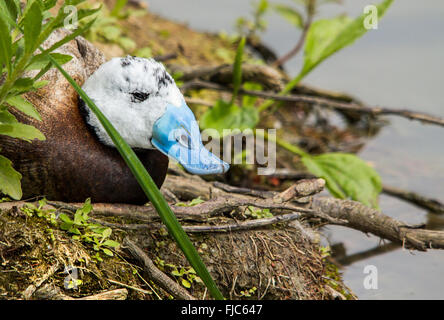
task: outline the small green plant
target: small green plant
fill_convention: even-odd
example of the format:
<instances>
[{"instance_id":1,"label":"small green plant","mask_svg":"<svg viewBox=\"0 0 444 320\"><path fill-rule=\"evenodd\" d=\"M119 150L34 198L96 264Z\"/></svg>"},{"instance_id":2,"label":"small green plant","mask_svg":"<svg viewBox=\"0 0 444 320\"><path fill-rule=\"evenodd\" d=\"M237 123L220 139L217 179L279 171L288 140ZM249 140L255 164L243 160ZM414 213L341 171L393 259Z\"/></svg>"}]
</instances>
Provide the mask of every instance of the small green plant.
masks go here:
<instances>
[{"instance_id":1,"label":"small green plant","mask_svg":"<svg viewBox=\"0 0 444 320\"><path fill-rule=\"evenodd\" d=\"M192 267L181 267L171 264L165 263L165 261L156 256L155 262L158 268L164 272L168 272L175 277L180 284L186 288L191 288L193 283L198 283L202 284L203 282L200 277L198 277L195 271Z\"/></svg>"},{"instance_id":2,"label":"small green plant","mask_svg":"<svg viewBox=\"0 0 444 320\"><path fill-rule=\"evenodd\" d=\"M258 32L265 32L267 25L267 21L263 18L268 11L270 5L268 0L259 0L252 3L253 9L252 15L254 19L250 20L248 18L242 17L238 18L236 22L236 28L239 33L240 34L246 37L256 36Z\"/></svg>"},{"instance_id":3,"label":"small green plant","mask_svg":"<svg viewBox=\"0 0 444 320\"><path fill-rule=\"evenodd\" d=\"M150 48L142 48L135 52L136 44L134 40L126 34L124 29L118 24L118 21L128 18L130 16L143 15L147 14L145 10L135 10L131 9L123 10L128 0L117 0L115 6L110 10L104 6L94 18L95 22L88 31L84 34L85 38L93 42L112 43L117 45L123 49L125 53L129 53L146 58L151 57ZM81 21L81 25L88 24L91 18ZM91 4L85 4L85 8L92 8Z\"/></svg>"},{"instance_id":4,"label":"small green plant","mask_svg":"<svg viewBox=\"0 0 444 320\"><path fill-rule=\"evenodd\" d=\"M58 216L61 222L60 228L72 234L72 238L92 245L94 251L98 251L94 257L99 261L103 261L98 252L102 252L108 256L114 256L112 249L116 249L120 246L119 242L109 239L112 233L112 229L98 224L89 222L89 214L93 209L89 198L84 203L83 207L77 210L74 215L74 219L71 219L67 214L63 213Z\"/></svg>"},{"instance_id":5,"label":"small green plant","mask_svg":"<svg viewBox=\"0 0 444 320\"><path fill-rule=\"evenodd\" d=\"M233 94L230 102L228 102L221 99L217 100L213 108L204 113L200 119L200 124L202 128L209 128L216 129L223 137L224 129L237 129L242 130L250 128L255 128L259 120L259 114L257 109L252 103L256 100L246 99L241 101L249 104L239 106L235 103L238 95L242 80L242 63L245 44L246 40L244 36L240 41L237 49L233 67Z\"/></svg>"},{"instance_id":6,"label":"small green plant","mask_svg":"<svg viewBox=\"0 0 444 320\"><path fill-rule=\"evenodd\" d=\"M247 216L251 216L251 217L256 219L269 218L273 217L273 215L270 211L270 209L264 209L256 208L252 206L248 206L246 212L245 210L245 215Z\"/></svg>"},{"instance_id":7,"label":"small green plant","mask_svg":"<svg viewBox=\"0 0 444 320\"><path fill-rule=\"evenodd\" d=\"M178 206L187 207L191 207L202 203L206 201L202 199L201 198L200 196L190 201L189 203L179 202L174 205Z\"/></svg>"},{"instance_id":8,"label":"small green plant","mask_svg":"<svg viewBox=\"0 0 444 320\"><path fill-rule=\"evenodd\" d=\"M65 2L54 17L49 10L55 6L56 1L48 0L28 0L23 10L19 0L2 0L0 6L0 134L30 142L35 139L44 140L44 135L35 127L19 122L9 110L12 108L21 112L28 116L40 121L42 120L34 106L23 96L26 92L33 91L45 86L48 82L39 80L47 71L53 67L49 57L61 64L71 61L72 56L53 52L58 48L86 30L91 26L91 22L55 43L50 47L39 52L35 52L47 38L56 30L63 27L64 22L70 13L70 10L63 10L69 5L78 5L83 0L70 0ZM15 171L10 160L0 155L0 191L14 199L20 199L22 195L20 180L21 176L19 172ZM95 11L78 10L78 16L80 20L94 13ZM38 70L31 75L27 72Z\"/></svg>"},{"instance_id":9,"label":"small green plant","mask_svg":"<svg viewBox=\"0 0 444 320\"><path fill-rule=\"evenodd\" d=\"M255 287L250 288L252 289L244 290L240 291L240 296L243 297L252 297L257 290L257 288Z\"/></svg>"},{"instance_id":10,"label":"small green plant","mask_svg":"<svg viewBox=\"0 0 444 320\"><path fill-rule=\"evenodd\" d=\"M278 145L299 156L302 162L310 172L326 180L326 186L332 195L339 198L350 198L372 207L378 207L378 197L382 189L381 179L377 172L357 156L352 154L338 153L330 153L314 156L309 154L297 147L279 139L274 139ZM310 23L305 43L304 64L298 76L289 82L281 93L283 95L289 93L303 78L323 61L339 50L349 45L367 32L363 22L366 16L362 15L355 19L344 16L337 17L332 19L323 19ZM233 67L233 94L230 103L219 99L213 107L205 112L201 118L200 124L202 128L212 128L218 130L223 138L224 129L253 129L257 126L261 114L274 104L274 100L268 100L262 103L259 107L255 107L255 100L245 99L245 94L241 107L235 104L241 84L242 74L242 57L246 38L242 38L237 49ZM282 15L296 25L306 24L301 14L292 8L280 5L273 7ZM394 0L384 0L377 7L380 18ZM305 0L301 2L307 7L307 14L313 14L315 1ZM268 135L264 133L264 137L268 139Z\"/></svg>"},{"instance_id":11,"label":"small green plant","mask_svg":"<svg viewBox=\"0 0 444 320\"><path fill-rule=\"evenodd\" d=\"M38 201L38 206L35 205L31 203L26 203L21 209L21 211L25 213L28 217L36 216L40 218L44 218L47 222L54 226L58 226L57 218L56 213L56 209L43 209L43 207L47 204L46 199L42 199Z\"/></svg>"}]
</instances>

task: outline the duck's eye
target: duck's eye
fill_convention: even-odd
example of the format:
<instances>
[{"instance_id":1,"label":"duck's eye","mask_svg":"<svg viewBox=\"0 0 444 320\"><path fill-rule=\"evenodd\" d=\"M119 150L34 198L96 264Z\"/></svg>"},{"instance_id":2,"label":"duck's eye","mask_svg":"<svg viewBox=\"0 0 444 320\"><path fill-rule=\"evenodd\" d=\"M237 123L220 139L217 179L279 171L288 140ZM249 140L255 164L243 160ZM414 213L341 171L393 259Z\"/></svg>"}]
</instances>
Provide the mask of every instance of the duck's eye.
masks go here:
<instances>
[{"instance_id":1,"label":"duck's eye","mask_svg":"<svg viewBox=\"0 0 444 320\"><path fill-rule=\"evenodd\" d=\"M145 101L149 96L151 94L144 92L139 91L135 91L130 93L131 97L131 101L137 103Z\"/></svg>"},{"instance_id":2,"label":"duck's eye","mask_svg":"<svg viewBox=\"0 0 444 320\"><path fill-rule=\"evenodd\" d=\"M183 146L190 149L191 147L190 140L187 134L181 134L176 138L177 142L181 144Z\"/></svg>"}]
</instances>

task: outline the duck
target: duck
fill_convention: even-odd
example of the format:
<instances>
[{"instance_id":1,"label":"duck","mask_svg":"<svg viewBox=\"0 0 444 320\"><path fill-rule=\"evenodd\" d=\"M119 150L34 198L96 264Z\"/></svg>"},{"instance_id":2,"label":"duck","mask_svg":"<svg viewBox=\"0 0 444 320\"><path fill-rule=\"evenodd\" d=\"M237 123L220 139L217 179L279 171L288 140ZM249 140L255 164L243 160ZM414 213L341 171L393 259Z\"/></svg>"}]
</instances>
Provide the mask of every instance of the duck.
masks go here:
<instances>
[{"instance_id":1,"label":"duck","mask_svg":"<svg viewBox=\"0 0 444 320\"><path fill-rule=\"evenodd\" d=\"M44 95L40 94L36 107L43 119L43 123L37 123L18 113L14 113L20 121L34 125L45 135L46 140L29 142L0 136L0 153L12 161L15 169L22 174L22 185L23 199L45 196L49 200L57 200L67 202L82 202L88 197L94 202L140 204L146 203L148 199L115 147L111 139L93 112L77 94L71 94L70 98L57 102L45 103ZM161 62L140 57L129 56L113 58L102 64L84 81L82 88L104 114L135 152L160 189L165 179L170 158L176 160L187 172L200 175L225 173L229 169L229 165L204 147L196 119L175 82ZM73 90L66 83L45 90L53 97L65 90Z\"/></svg>"}]
</instances>

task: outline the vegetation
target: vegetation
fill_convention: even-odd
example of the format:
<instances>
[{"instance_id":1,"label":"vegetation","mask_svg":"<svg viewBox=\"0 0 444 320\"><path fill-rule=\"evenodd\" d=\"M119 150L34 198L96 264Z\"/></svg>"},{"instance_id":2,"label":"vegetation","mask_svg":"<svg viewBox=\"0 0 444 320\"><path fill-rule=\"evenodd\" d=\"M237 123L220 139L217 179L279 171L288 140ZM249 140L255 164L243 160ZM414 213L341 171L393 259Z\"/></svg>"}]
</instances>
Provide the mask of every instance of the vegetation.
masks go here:
<instances>
[{"instance_id":1,"label":"vegetation","mask_svg":"<svg viewBox=\"0 0 444 320\"><path fill-rule=\"evenodd\" d=\"M84 1L74 0L66 1L54 17L50 12L57 2L50 0L42 0L28 1L26 7L22 10L19 0L6 0L0 2L0 55L1 78L0 83L0 134L30 142L35 139L44 140L44 135L38 130L32 126L21 123L9 112L9 108L14 108L41 122L40 116L32 104L22 97L24 93L39 89L48 82L39 80L53 65L50 60L51 59L63 65L73 57L53 52L58 48L86 30L92 25L93 21L46 49L37 52L37 50L52 32L64 26L64 21L70 15L70 10L65 10L66 6L77 5ZM0 191L14 199L20 199L22 194L20 183L21 176L13 167L11 161L0 155ZM81 20L95 13L97 10L78 10L78 18ZM39 70L36 74L30 73L35 70Z\"/></svg>"},{"instance_id":2,"label":"vegetation","mask_svg":"<svg viewBox=\"0 0 444 320\"><path fill-rule=\"evenodd\" d=\"M105 8L94 8L80 0L67 0L54 16L50 11L55 8L56 0L30 0L23 10L18 0L0 1L0 34L5 35L0 38L0 134L30 142L35 139L44 140L45 136L34 127L18 122L9 109L14 108L39 121L40 117L34 106L22 96L27 92L38 89L47 84L40 78L53 67L58 68L98 117L141 186L190 263L191 267L176 266L157 259L158 267L170 273L183 287L190 288L193 282L203 282L215 298L223 298L195 249L180 225L169 206L134 153L97 107L63 69L62 65L70 61L72 57L54 52L57 48L83 33L89 40L117 44L127 53L148 57L153 56L153 50L149 47L137 48L136 43L117 22L136 12L124 11L126 0L119 0L111 10ZM261 84L243 81L242 62L255 61L244 52L249 37L256 36L266 28L265 15L271 8L296 27L302 30L301 43L288 57L292 57L303 49L303 66L297 76L288 82L281 95L289 94L301 81L308 74L332 55L364 35L367 31L363 26L364 15L354 19L344 16L318 20L313 19L317 7L322 1L307 0L294 2L303 6L305 12L301 13L298 6L270 5L267 0L260 0L254 8L253 22L241 17L237 23L240 35L234 38L237 48L235 53L222 48L219 54L227 62L233 63L232 93L230 99L218 98L213 107L206 110L199 118L202 129L208 128L217 129L222 135L224 129L257 129L264 117L272 111L271 106L278 108L281 104L271 100L262 101L256 97L243 94L240 89L262 90ZM378 196L382 189L382 182L377 172L356 155L345 153L329 153L313 155L282 139L270 137L264 133L265 139L274 139L277 145L297 156L309 172L326 180L328 189L333 196L344 199L348 198L359 201L368 206L378 207ZM102 261L101 255L114 256L113 250L119 246L119 242L111 240L112 230L90 221L91 203L87 200L82 208L76 211L73 217L63 214L57 217L53 211L42 211L44 200L38 206L28 205L25 213L44 218L50 223L66 231L74 239L90 245L97 253L94 259ZM11 162L0 154L0 191L14 199L21 199L20 173L15 171ZM78 6L80 28L49 48L44 49L40 46L50 34L61 27L70 13L62 9L69 5ZM269 209L259 209L248 205L243 215L256 219L269 218L273 216ZM190 207L202 204L204 200L199 197L189 202L178 202L175 206ZM380 18L389 7L393 0L384 0L377 6ZM252 297L258 288L252 287L240 292L242 297ZM182 85L181 74L177 73L173 75Z\"/></svg>"},{"instance_id":3,"label":"vegetation","mask_svg":"<svg viewBox=\"0 0 444 320\"><path fill-rule=\"evenodd\" d=\"M376 171L356 156L352 154L335 153L312 156L299 148L284 141L276 140L278 145L299 156L302 162L310 172L326 180L328 189L332 195L343 199L350 198L372 207L378 207L378 196L382 189L382 182ZM319 20L309 24L305 41L304 64L299 74L287 84L281 94L287 94L310 72L322 62L336 52L349 45L367 32L363 23L365 14L355 19L344 16ZM201 127L206 128L215 128L222 134L224 129L255 129L262 115L275 102L271 100L263 102L259 107L255 107L254 100L240 106L235 104L241 84L242 74L242 59L246 37L242 37L239 43L233 67L233 92L231 102L220 100L201 117ZM267 1L262 0L257 5L254 15L254 22L248 24L243 20L237 24L248 25L249 34L264 28L263 16L269 6ZM281 5L275 7L278 12L297 26L304 25L302 15L292 8ZM393 0L385 0L378 5L379 18L383 15ZM314 14L316 1L304 1L308 16Z\"/></svg>"}]
</instances>

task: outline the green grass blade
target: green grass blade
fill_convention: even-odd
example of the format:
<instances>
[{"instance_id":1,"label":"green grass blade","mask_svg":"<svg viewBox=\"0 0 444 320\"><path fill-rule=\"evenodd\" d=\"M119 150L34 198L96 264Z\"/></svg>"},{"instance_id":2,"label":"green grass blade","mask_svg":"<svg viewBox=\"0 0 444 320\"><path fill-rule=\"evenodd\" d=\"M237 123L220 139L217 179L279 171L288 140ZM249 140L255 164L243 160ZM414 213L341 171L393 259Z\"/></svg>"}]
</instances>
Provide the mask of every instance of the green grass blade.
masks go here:
<instances>
[{"instance_id":1,"label":"green grass blade","mask_svg":"<svg viewBox=\"0 0 444 320\"><path fill-rule=\"evenodd\" d=\"M201 259L197 251L186 234L149 174L134 152L100 110L80 87L50 55L49 57L54 65L64 76L70 83L95 114L113 141L116 147L147 196L159 214L163 222L179 246L194 269L203 281L212 295L216 299L223 299L223 297Z\"/></svg>"},{"instance_id":2,"label":"green grass blade","mask_svg":"<svg viewBox=\"0 0 444 320\"><path fill-rule=\"evenodd\" d=\"M246 41L245 37L242 37L239 43L236 53L235 60L233 66L233 93L231 103L232 104L234 103L236 98L237 98L238 92L241 85L242 79L242 62L244 49Z\"/></svg>"}]
</instances>

